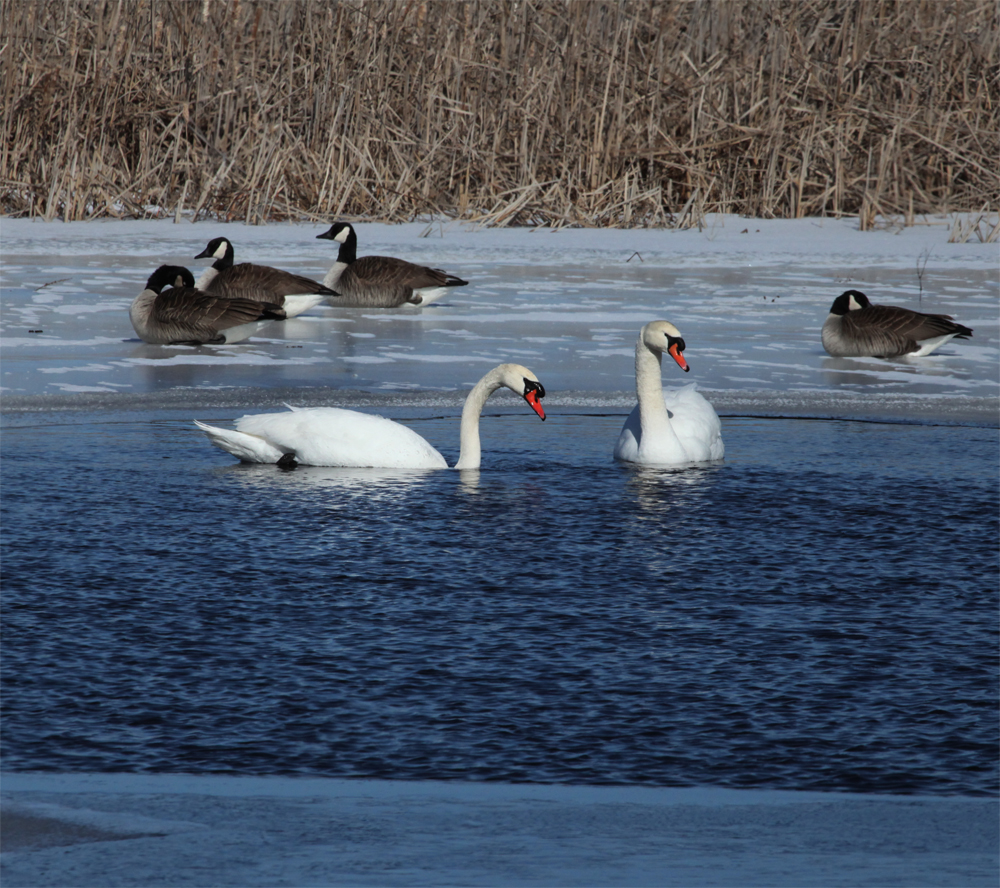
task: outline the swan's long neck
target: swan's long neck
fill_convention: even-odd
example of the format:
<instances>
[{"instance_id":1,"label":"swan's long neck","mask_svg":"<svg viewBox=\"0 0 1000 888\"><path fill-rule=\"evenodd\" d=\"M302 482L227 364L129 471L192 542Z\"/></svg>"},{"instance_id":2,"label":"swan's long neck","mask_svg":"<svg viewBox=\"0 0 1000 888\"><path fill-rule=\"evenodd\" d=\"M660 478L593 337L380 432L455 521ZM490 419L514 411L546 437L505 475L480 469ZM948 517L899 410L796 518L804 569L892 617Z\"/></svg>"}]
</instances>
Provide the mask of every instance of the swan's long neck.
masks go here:
<instances>
[{"instance_id":1,"label":"swan's long neck","mask_svg":"<svg viewBox=\"0 0 1000 888\"><path fill-rule=\"evenodd\" d=\"M479 425L482 409L490 395L502 385L500 367L485 376L476 384L467 397L462 414L460 430L460 454L455 469L478 469L481 463L481 448L479 430Z\"/></svg>"},{"instance_id":2,"label":"swan's long neck","mask_svg":"<svg viewBox=\"0 0 1000 888\"><path fill-rule=\"evenodd\" d=\"M635 368L637 396L640 413L641 441L657 441L657 437L670 432L670 422L664 401L661 376L662 353L648 348L640 334L635 353Z\"/></svg>"}]
</instances>

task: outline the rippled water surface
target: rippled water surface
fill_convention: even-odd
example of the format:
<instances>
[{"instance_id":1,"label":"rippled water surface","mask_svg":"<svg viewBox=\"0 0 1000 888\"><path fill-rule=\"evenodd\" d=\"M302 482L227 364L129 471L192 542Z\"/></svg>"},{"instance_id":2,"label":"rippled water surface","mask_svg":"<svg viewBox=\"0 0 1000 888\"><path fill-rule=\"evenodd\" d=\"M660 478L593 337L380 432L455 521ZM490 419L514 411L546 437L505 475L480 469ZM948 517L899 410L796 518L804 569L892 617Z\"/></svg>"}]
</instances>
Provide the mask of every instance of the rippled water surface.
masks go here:
<instances>
[{"instance_id":1,"label":"rippled water surface","mask_svg":"<svg viewBox=\"0 0 1000 888\"><path fill-rule=\"evenodd\" d=\"M277 773L589 783L700 784L893 792L990 793L997 787L997 442L995 429L802 420L724 419L727 460L720 466L670 471L626 469L609 459L623 416L554 409L545 424L515 407L483 417L483 472L388 472L239 466L194 431L188 414L41 413L9 416L3 442L4 687L3 752L7 769ZM458 412L393 411L455 460ZM225 421L239 414L211 411L200 419Z\"/></svg>"}]
</instances>

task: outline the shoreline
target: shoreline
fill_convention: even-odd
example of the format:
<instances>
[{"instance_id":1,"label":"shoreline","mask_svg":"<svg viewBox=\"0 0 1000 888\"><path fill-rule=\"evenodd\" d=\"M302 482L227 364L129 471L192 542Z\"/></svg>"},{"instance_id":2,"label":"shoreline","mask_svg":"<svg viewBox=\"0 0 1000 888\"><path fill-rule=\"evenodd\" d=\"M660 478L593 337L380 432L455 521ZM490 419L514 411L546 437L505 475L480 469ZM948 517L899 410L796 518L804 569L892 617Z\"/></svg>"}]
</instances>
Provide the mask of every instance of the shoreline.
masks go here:
<instances>
[{"instance_id":1,"label":"shoreline","mask_svg":"<svg viewBox=\"0 0 1000 888\"><path fill-rule=\"evenodd\" d=\"M145 393L125 392L48 393L32 395L0 394L0 415L9 416L46 413L91 412L176 411L194 409L271 410L292 402L298 406L343 406L355 409L461 409L466 391L379 392L328 387L297 388L236 386L224 388L187 388ZM1000 427L1000 399L980 396L946 396L903 394L873 394L831 390L823 391L717 390L699 387L722 417L745 417L859 421L928 425L968 425L991 428ZM594 392L549 393L545 405L574 413L596 408L607 408L627 414L635 404L635 393L628 391ZM514 406L518 399L499 395L493 407Z\"/></svg>"},{"instance_id":2,"label":"shoreline","mask_svg":"<svg viewBox=\"0 0 1000 888\"><path fill-rule=\"evenodd\" d=\"M3 773L4 885L14 886L243 885L714 885L880 885L975 886L996 884L1000 802L996 798L865 795L855 793L691 787L595 786L404 781L310 777L252 777L176 774L13 773Z\"/></svg>"}]
</instances>

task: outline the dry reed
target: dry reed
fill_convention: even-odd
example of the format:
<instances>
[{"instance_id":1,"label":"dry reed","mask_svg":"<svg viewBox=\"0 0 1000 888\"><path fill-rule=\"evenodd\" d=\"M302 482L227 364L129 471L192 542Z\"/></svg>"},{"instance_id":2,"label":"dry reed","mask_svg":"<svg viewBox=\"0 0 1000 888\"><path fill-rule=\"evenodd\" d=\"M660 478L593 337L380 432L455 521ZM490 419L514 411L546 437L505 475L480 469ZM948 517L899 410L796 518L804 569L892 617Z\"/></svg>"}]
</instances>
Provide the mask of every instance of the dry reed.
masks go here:
<instances>
[{"instance_id":1,"label":"dry reed","mask_svg":"<svg viewBox=\"0 0 1000 888\"><path fill-rule=\"evenodd\" d=\"M3 112L0 207L4 213L71 220L107 216L210 214L257 223L271 219L351 217L395 222L435 214L495 225L689 226L713 210L768 218L856 214L865 228L878 216L897 215L909 224L923 212L1000 209L998 98L998 25L994 0L679 0L427 2L261 2L230 0L65 0L58 2L1 1Z\"/></svg>"}]
</instances>

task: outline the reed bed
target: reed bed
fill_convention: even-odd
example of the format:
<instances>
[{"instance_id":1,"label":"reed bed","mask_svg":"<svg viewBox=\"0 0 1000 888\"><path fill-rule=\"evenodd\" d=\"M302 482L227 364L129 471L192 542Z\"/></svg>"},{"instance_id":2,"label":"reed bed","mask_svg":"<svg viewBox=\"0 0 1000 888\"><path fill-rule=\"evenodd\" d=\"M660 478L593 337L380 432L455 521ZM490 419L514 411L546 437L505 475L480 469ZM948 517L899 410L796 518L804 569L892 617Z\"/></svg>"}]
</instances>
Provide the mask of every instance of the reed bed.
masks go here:
<instances>
[{"instance_id":1,"label":"reed bed","mask_svg":"<svg viewBox=\"0 0 1000 888\"><path fill-rule=\"evenodd\" d=\"M461 218L487 225L690 226L715 211L763 217L857 214L863 228L891 215L911 225L917 215L952 210L994 214L1000 207L998 29L995 0L624 0L615 3L536 0L278 2L161 0L1 0L0 57L4 109L0 172L0 211L68 220L171 214L196 219L203 214L255 223L284 218L407 220L428 216Z\"/></svg>"}]
</instances>

